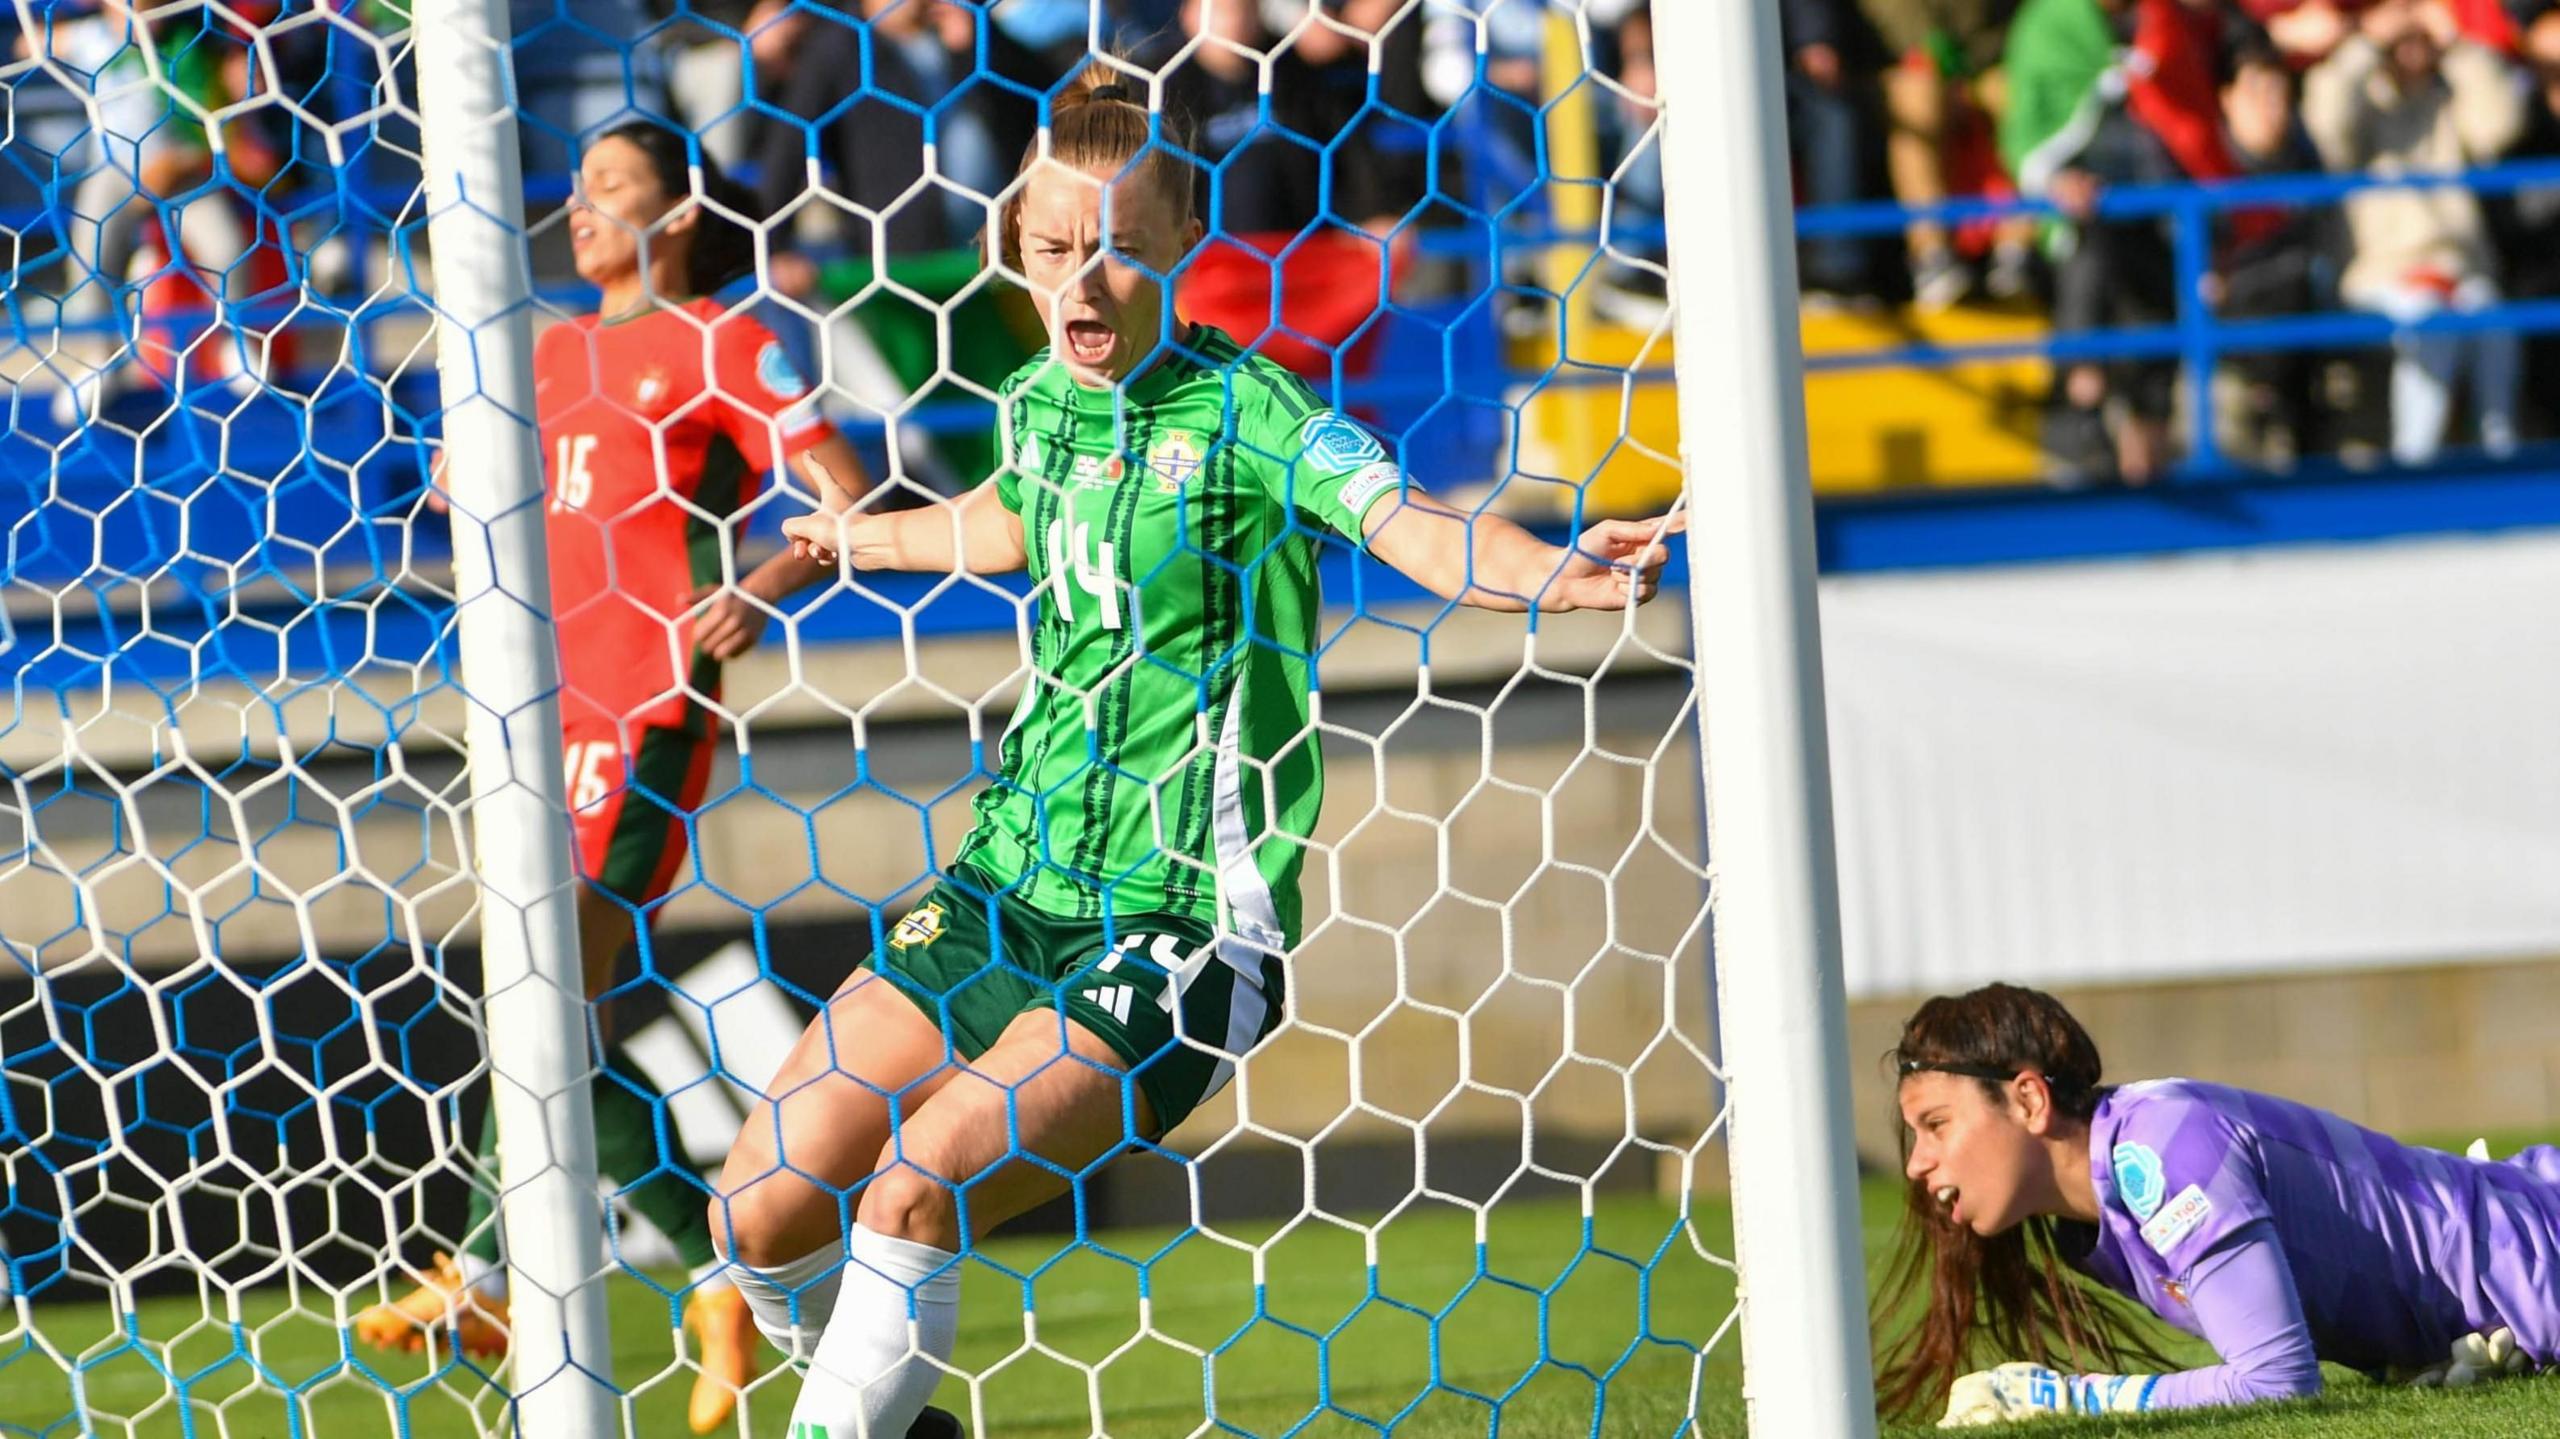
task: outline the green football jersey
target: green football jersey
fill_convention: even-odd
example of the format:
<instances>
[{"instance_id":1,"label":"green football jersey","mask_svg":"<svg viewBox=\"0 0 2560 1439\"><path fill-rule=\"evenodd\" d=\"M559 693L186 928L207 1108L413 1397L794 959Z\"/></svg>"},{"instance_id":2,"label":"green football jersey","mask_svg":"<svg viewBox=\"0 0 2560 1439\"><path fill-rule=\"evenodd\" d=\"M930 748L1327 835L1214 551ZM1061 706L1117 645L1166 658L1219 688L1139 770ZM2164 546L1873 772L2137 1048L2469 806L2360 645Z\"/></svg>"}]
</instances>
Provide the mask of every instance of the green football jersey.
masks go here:
<instances>
[{"instance_id":1,"label":"green football jersey","mask_svg":"<svg viewBox=\"0 0 2560 1439\"><path fill-rule=\"evenodd\" d=\"M1322 763L1310 712L1319 621L1318 549L1328 532L1358 542L1367 510L1400 490L1401 473L1372 435L1321 402L1299 378L1203 325L1118 390L1086 390L1042 353L1001 387L1001 501L1021 516L1036 601L1029 681L957 859L1021 883L1020 897L1048 913L1086 918L1166 912L1204 920L1265 946L1294 944L1301 920L1297 878L1322 801Z\"/></svg>"}]
</instances>

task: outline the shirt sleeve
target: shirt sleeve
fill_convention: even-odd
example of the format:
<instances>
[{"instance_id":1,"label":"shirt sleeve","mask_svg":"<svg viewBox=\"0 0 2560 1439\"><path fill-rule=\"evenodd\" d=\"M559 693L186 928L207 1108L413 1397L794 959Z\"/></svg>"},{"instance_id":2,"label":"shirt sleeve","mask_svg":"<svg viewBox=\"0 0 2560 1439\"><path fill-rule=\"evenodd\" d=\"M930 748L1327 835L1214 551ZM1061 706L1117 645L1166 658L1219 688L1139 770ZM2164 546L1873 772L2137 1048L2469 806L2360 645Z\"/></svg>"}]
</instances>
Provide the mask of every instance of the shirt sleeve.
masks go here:
<instances>
[{"instance_id":1,"label":"shirt sleeve","mask_svg":"<svg viewBox=\"0 0 2560 1439\"><path fill-rule=\"evenodd\" d=\"M1312 391L1292 375L1269 381L1265 394L1238 397L1240 411L1253 422L1241 428L1239 439L1253 451L1272 497L1279 503L1356 542L1365 540L1365 515L1378 503L1401 492L1405 476L1378 440L1363 427L1317 400ZM1246 383L1266 383L1258 375Z\"/></svg>"},{"instance_id":2,"label":"shirt sleeve","mask_svg":"<svg viewBox=\"0 0 2560 1439\"><path fill-rule=\"evenodd\" d=\"M2270 1221L2260 1219L2241 1226L2197 1261L2184 1287L2198 1325L2223 1362L2213 1366L2166 1375L2153 1390L2146 1407L2156 1409L2207 1407L2312 1395L2321 1392L2322 1379L2311 1336L2289 1266Z\"/></svg>"},{"instance_id":3,"label":"shirt sleeve","mask_svg":"<svg viewBox=\"0 0 2560 1439\"><path fill-rule=\"evenodd\" d=\"M734 441L754 474L763 475L818 444L832 429L820 414L815 393L771 330L750 315L738 314L720 321L713 349L720 429Z\"/></svg>"},{"instance_id":4,"label":"shirt sleeve","mask_svg":"<svg viewBox=\"0 0 2560 1439\"><path fill-rule=\"evenodd\" d=\"M2109 1161L2113 1183L2108 1202L2126 1212L2138 1224L2139 1241L2159 1257L2171 1278L2191 1283L2193 1266L2251 1223L2272 1220L2249 1142L2220 1111L2198 1098L2172 1090L2134 1102L2116 1129Z\"/></svg>"}]
</instances>

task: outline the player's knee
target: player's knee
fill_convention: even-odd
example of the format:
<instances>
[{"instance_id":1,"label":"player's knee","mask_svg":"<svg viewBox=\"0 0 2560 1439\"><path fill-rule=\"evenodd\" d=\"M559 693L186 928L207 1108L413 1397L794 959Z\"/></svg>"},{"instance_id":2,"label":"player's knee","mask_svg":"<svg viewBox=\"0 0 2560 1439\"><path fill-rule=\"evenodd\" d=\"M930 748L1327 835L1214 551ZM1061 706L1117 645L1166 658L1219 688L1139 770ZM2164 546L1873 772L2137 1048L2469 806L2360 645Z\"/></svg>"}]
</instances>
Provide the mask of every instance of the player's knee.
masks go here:
<instances>
[{"instance_id":1,"label":"player's knee","mask_svg":"<svg viewBox=\"0 0 2560 1439\"><path fill-rule=\"evenodd\" d=\"M814 1246L801 1231L806 1228L798 1207L780 1192L781 1186L752 1184L732 1194L714 1194L707 1205L708 1220L715 1247L734 1262L757 1268L775 1267L790 1262Z\"/></svg>"},{"instance_id":2,"label":"player's knee","mask_svg":"<svg viewBox=\"0 0 2560 1439\"><path fill-rule=\"evenodd\" d=\"M876 1174L863 1191L856 1220L872 1233L944 1249L956 1248L959 1238L957 1200L949 1186L907 1164L895 1164Z\"/></svg>"}]
</instances>

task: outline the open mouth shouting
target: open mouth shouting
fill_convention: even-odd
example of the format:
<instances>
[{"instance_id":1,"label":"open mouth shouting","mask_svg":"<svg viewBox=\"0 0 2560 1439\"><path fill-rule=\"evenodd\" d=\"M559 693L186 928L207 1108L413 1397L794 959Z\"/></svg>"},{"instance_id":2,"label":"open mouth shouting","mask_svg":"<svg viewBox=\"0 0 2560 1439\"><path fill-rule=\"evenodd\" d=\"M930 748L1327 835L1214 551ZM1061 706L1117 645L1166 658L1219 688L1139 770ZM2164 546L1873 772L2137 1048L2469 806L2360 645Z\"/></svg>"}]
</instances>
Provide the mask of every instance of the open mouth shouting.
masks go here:
<instances>
[{"instance_id":1,"label":"open mouth shouting","mask_svg":"<svg viewBox=\"0 0 2560 1439\"><path fill-rule=\"evenodd\" d=\"M1100 369L1108 362L1117 346L1117 336L1110 326L1093 319L1069 319L1062 326L1069 358L1074 362L1089 369Z\"/></svg>"}]
</instances>

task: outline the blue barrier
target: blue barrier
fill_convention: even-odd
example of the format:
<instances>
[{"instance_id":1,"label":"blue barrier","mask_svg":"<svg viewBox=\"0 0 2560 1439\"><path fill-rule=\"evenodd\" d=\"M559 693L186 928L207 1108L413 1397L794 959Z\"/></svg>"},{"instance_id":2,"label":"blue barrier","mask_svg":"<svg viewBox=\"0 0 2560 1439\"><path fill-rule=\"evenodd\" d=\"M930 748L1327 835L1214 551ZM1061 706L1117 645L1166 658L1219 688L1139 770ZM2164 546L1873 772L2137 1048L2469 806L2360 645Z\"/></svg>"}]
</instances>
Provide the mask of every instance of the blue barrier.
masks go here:
<instances>
[{"instance_id":1,"label":"blue barrier","mask_svg":"<svg viewBox=\"0 0 2560 1439\"><path fill-rule=\"evenodd\" d=\"M2375 314L2339 311L2239 320L2219 317L2202 297L2214 217L2234 210L2328 205L2369 189L2462 186L2487 196L2560 183L2560 161L2525 161L2449 176L2296 175L2205 184L2127 185L2102 192L2096 218L2108 222L2165 221L2171 228L2179 282L2174 322L1980 343L1903 343L1812 358L1815 373L2037 357L2060 362L2130 359L2180 360L2203 395L2222 355L2380 346L2402 333L2560 332L2560 298L2511 300L2478 312L2442 314L2406 328ZM1527 209L1512 217L1446 227L1409 227L1404 237L1420 255L1464 262L1474 277L1466 293L1438 303L1393 305L1380 321L1382 357L1372 377L1342 380L1339 400L1401 435L1424 483L1447 484L1482 478L1499 465L1496 414L1516 385L1616 387L1619 373L1517 372L1504 367L1489 313L1513 261L1557 245L1642 250L1663 240L1660 226L1613 224L1600 231L1564 229ZM130 490L135 469L191 486L219 470L222 444L291 445L308 473L357 474L355 509L378 514L415 492L420 446L406 442L433 433L436 401L424 372L379 389L382 404L359 416L353 392L306 406L260 398L249 412L220 397L200 408L226 413L227 425L179 414L144 440L76 441L55 451L33 406L21 406L0 448L19 475L47 471L66 496ZM1899 233L1913 217L1956 223L2055 211L2040 200L1961 200L1913 209L1884 202L1808 209L1798 217L1804 237ZM327 201L345 234L388 236L397 264L416 220L398 221L409 192L357 177ZM415 302L356 292L300 298L300 315L348 327L361 366L373 326ZM2222 459L2208 424L2195 426L2194 454L2172 478L2182 485L2257 483L2262 477ZM900 420L931 435L979 431L988 423L985 403L967 400L919 405ZM1920 501L1897 496L1878 501L1830 501L1852 533L1876 533L1877 516ZM57 558L39 535L19 535L9 565L21 577L40 577ZM1825 549L1827 562L1858 566L1858 556L1899 555L1892 563L1931 562L1900 541L1886 547L1846 544ZM175 542L140 525L116 542L131 547L137 573ZM527 185L536 209L568 199L568 177L548 174ZM1905 533L1943 535L1958 514L1988 515L1996 507L1933 511ZM550 286L543 299L569 310L589 303L583 286ZM32 239L51 232L42 213L0 217ZM286 321L295 305L252 306L250 322ZM34 339L18 302L11 313L21 344ZM858 439L877 444L881 425L848 425ZM1639 383L1667 382L1671 374L1658 367L1632 376ZM2491 486L2514 481L2512 470L2483 477ZM46 261L37 253L21 260L21 273ZM1942 549L1949 558L1974 552L1961 543ZM2057 544L2048 524L2037 553Z\"/></svg>"},{"instance_id":2,"label":"blue barrier","mask_svg":"<svg viewBox=\"0 0 2560 1439\"><path fill-rule=\"evenodd\" d=\"M2331 205L2366 190L2460 188L2488 196L2543 186L2560 187L2560 161L2533 159L2452 174L2331 174L2272 176L2206 183L2122 185L2101 191L2093 218L2100 223L2167 221L2171 229L2177 315L2168 326L2097 329L2035 341L1963 345L1901 345L1825 356L1811 368L1829 370L1941 365L2027 356L2073 361L2175 357L2186 364L2193 393L2207 397L2221 355L2374 346L2404 333L2471 333L2491 329L2543 334L2560 330L2560 300L2510 300L2478 311L2440 314L2410 326L2365 313L2335 312L2235 321L2215 317L2202 292L2211 261L2211 221L2228 211ZM1806 209L1797 220L1803 238L1897 234L1916 219L1952 225L2019 215L2058 217L2061 212L2043 199L1966 199L1919 207L1874 202ZM2179 479L2234 478L2243 473L2223 463L2210 422L2192 425L2191 452Z\"/></svg>"},{"instance_id":3,"label":"blue barrier","mask_svg":"<svg viewBox=\"0 0 2560 1439\"><path fill-rule=\"evenodd\" d=\"M2126 185L2102 192L2095 216L2102 222L2169 221L2173 228L2179 317L2168 325L2096 329L2029 340L1946 345L1917 342L1821 355L1807 361L1813 372L1952 365L1966 362L2038 357L2061 362L2177 358L2206 379L2226 352L2268 353L2382 345L2400 333L2560 332L2560 300L2510 300L2478 312L2441 314L2411 326L2357 311L2236 320L2218 318L2199 293L2211 259L2210 226L2213 217L2236 209L2330 205L2367 189L2463 187L2488 196L2560 184L2560 161L2536 160L2449 175L2296 175L2199 184ZM1644 250L1662 243L1661 226L1614 224L1601 231L1564 229L1543 220L1410 229L1406 232L1418 255L1474 263L1485 276L1502 274L1506 261L1559 245ZM1961 199L1916 208L1883 202L1809 208L1798 216L1798 234L1808 238L1898 233L1915 218L1953 225L2018 215L2056 216L2045 201ZM337 199L350 220L399 214L409 195L398 187L361 183L343 187ZM321 310L363 324L391 309L353 295L315 298ZM528 206L537 209L565 202L571 192L567 176L545 175L527 181ZM2199 426L2188 479L2224 471L2208 426ZM930 432L961 431L979 422L974 414L924 412L911 420ZM32 237L50 233L49 210L0 215L0 223ZM1342 398L1355 407L1390 400L1382 390L1395 382L1350 381ZM565 309L583 308L588 293L579 285L551 285L539 297ZM22 271L48 263L55 252L39 251L21 260ZM268 318L284 318L290 306L269 306Z\"/></svg>"},{"instance_id":4,"label":"blue barrier","mask_svg":"<svg viewBox=\"0 0 2560 1439\"><path fill-rule=\"evenodd\" d=\"M43 632L15 638L0 625L0 656L10 656L20 706L44 712L113 675L120 684L143 686L174 702L196 684L230 679L272 694L285 676L356 673L371 667L394 670L432 662L451 674L452 606L437 592L392 581L408 562L449 552L443 522L423 515L396 547L363 526L324 553L344 566L370 566L374 578L321 597L282 583L237 589L227 566L171 566L161 577L175 588L153 599L149 626L102 587L96 607L71 607L45 621ZM951 584L945 576L880 572L859 574L852 585L815 587L781 602L802 643L819 645L973 633L1012 634L1029 587L1022 573L987 577L985 584ZM1428 602L1432 596L1411 578L1337 538L1326 535L1319 547L1319 579L1330 602L1374 616L1380 607ZM217 525L207 539L244 558L266 559L267 544L230 537L231 526ZM1676 544L1662 579L1667 592L1685 585L1686 551ZM1339 625L1328 629L1314 655L1317 665L1350 631ZM1414 630L1426 664L1435 631L1427 624ZM168 643L173 633L202 637L205 650ZM312 537L278 536L281 547L308 547ZM1567 530L1550 525L1539 532L1561 544ZM765 642L783 643L778 629Z\"/></svg>"},{"instance_id":5,"label":"blue barrier","mask_svg":"<svg viewBox=\"0 0 2560 1439\"><path fill-rule=\"evenodd\" d=\"M2331 545L2560 526L2560 456L2545 455L2542 462L2455 473L2393 471L2357 475L2329 465L2281 478L2261 475L2221 483L2087 491L2024 489L1845 498L1828 501L1817 511L1817 562L1824 575L2058 562L2291 545Z\"/></svg>"}]
</instances>

